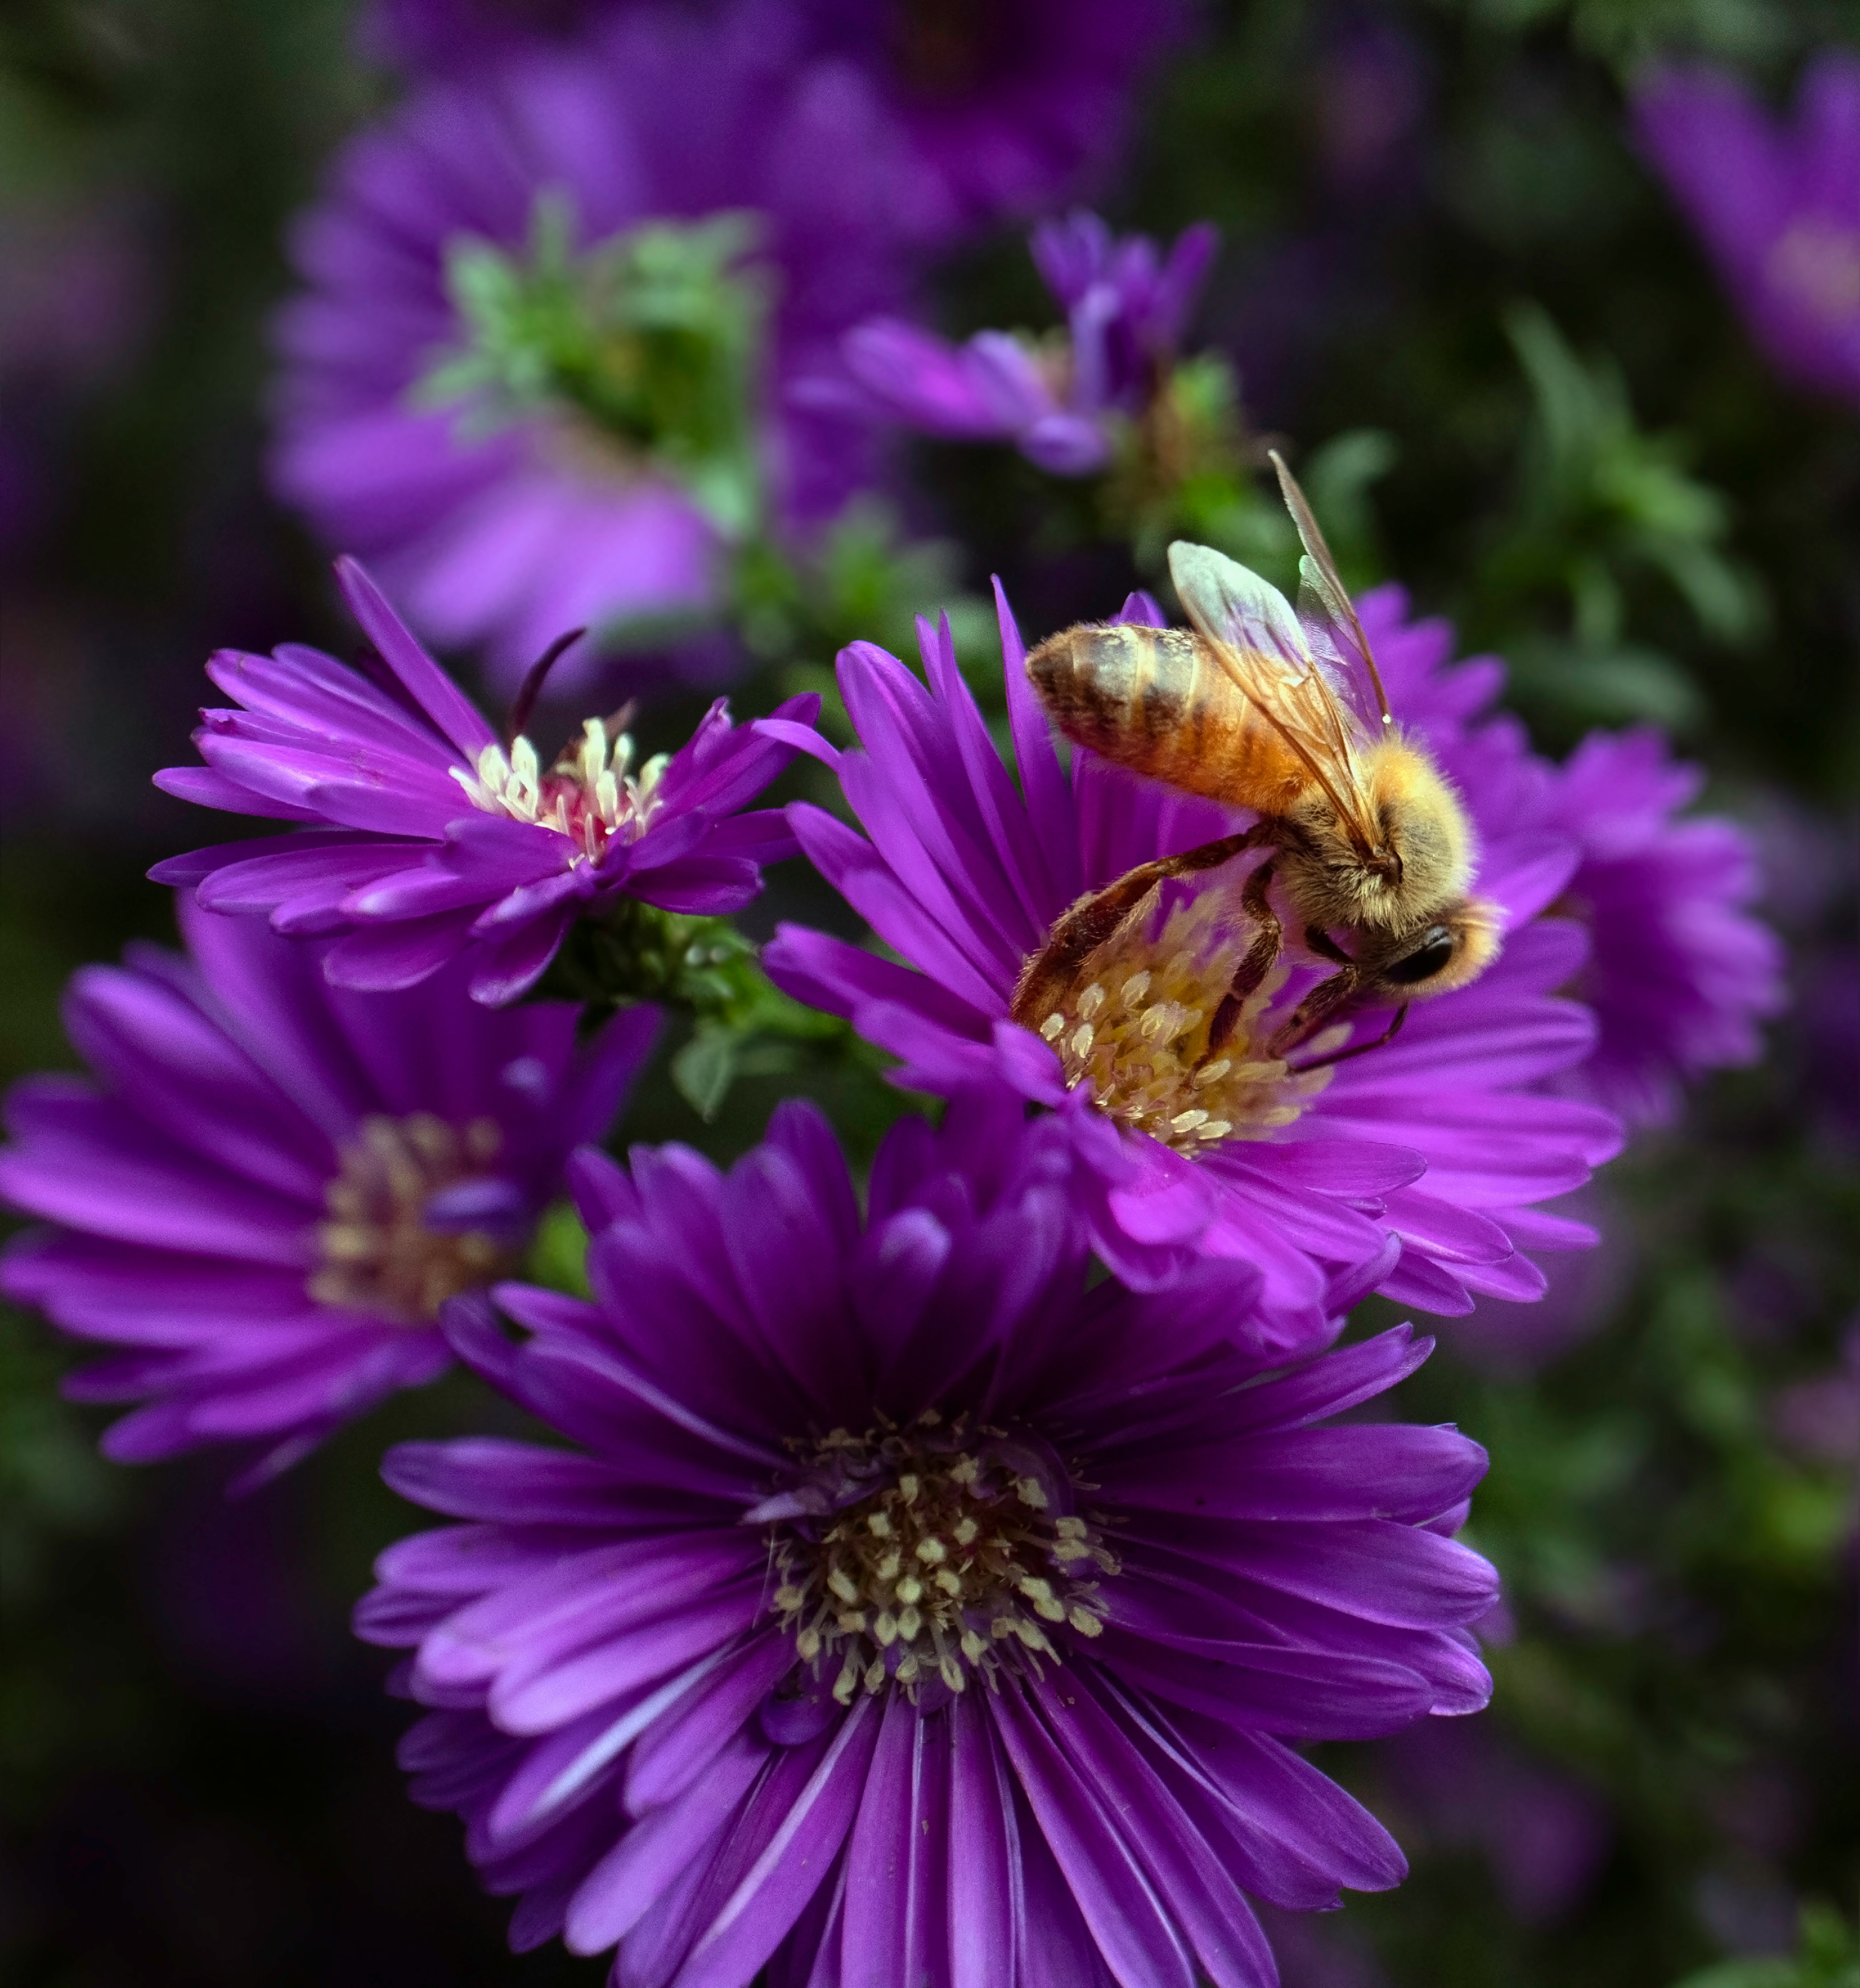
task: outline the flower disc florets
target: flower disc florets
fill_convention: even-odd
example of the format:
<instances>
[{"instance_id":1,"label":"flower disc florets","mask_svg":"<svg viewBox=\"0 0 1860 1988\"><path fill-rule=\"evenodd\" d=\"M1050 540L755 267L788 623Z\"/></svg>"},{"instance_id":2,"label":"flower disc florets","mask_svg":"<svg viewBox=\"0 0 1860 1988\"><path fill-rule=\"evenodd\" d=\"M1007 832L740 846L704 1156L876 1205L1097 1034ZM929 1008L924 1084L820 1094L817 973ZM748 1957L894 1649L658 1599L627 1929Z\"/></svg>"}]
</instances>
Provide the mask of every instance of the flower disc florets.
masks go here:
<instances>
[{"instance_id":1,"label":"flower disc florets","mask_svg":"<svg viewBox=\"0 0 1860 1988\"><path fill-rule=\"evenodd\" d=\"M450 773L475 806L487 813L552 829L569 838L579 853L572 861L598 861L610 842L635 842L647 832L659 808L658 784L670 756L654 755L634 776L629 771L633 747L630 735L622 733L609 742L605 720L584 720L582 740L565 748L545 773L533 743L525 736L517 737L508 751L495 742L481 749L473 773L454 766Z\"/></svg>"},{"instance_id":2,"label":"flower disc florets","mask_svg":"<svg viewBox=\"0 0 1860 1988\"><path fill-rule=\"evenodd\" d=\"M1234 916L1227 892L1216 887L1172 907L1129 934L1119 934L1095 955L1057 1007L1039 1023L1038 1034L1058 1052L1068 1090L1089 1081L1095 1107L1126 1128L1143 1132L1177 1151L1193 1156L1227 1139L1260 1140L1298 1121L1308 1103L1330 1083L1332 1069L1297 1070L1264 1047L1284 1013L1271 1012L1290 975L1276 966L1244 1003L1217 1057L1207 1057L1210 1025L1245 952L1249 928ZM1307 1061L1347 1041L1349 1030L1338 1026L1305 1046Z\"/></svg>"},{"instance_id":3,"label":"flower disc florets","mask_svg":"<svg viewBox=\"0 0 1860 1988\"><path fill-rule=\"evenodd\" d=\"M837 1428L814 1446L797 1500L832 1499L831 1516L778 1530L771 1544L784 1581L773 1598L802 1662L820 1675L835 1655L840 1658L832 1696L842 1704L893 1679L916 1700L919 1687L937 1680L952 1693L964 1690L971 1672L994 1682L996 1672L1059 1657L1047 1628L1063 1625L1089 1638L1102 1634L1102 1611L1090 1573L1116 1574L1119 1565L1087 1517L1055 1509L1073 1488L1045 1445L960 1414L949 1422L930 1409L907 1429L878 1428L857 1437Z\"/></svg>"},{"instance_id":4,"label":"flower disc florets","mask_svg":"<svg viewBox=\"0 0 1860 1988\"><path fill-rule=\"evenodd\" d=\"M481 1228L454 1229L430 1224L433 1196L483 1173L498 1155L504 1138L497 1121L482 1117L460 1128L430 1112L417 1112L402 1120L375 1114L362 1121L357 1137L340 1148L340 1170L324 1191L328 1217L316 1230L320 1263L305 1286L312 1300L422 1326L434 1321L447 1299L487 1283L511 1266L514 1253L499 1237Z\"/></svg>"}]
</instances>

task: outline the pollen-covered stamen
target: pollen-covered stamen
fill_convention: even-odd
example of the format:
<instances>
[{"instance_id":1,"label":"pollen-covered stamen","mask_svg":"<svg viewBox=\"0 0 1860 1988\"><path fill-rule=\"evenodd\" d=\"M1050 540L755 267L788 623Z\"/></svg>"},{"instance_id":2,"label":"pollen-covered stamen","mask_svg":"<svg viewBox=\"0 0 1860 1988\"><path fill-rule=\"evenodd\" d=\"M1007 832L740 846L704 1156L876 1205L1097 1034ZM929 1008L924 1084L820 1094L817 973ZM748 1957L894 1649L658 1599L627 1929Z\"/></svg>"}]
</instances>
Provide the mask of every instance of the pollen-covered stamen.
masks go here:
<instances>
[{"instance_id":1,"label":"pollen-covered stamen","mask_svg":"<svg viewBox=\"0 0 1860 1988\"><path fill-rule=\"evenodd\" d=\"M606 722L592 718L584 721L582 739L567 747L545 773L535 747L527 736L518 736L508 751L494 743L480 752L474 773L455 766L451 773L475 807L556 830L575 844L575 860L597 861L610 841L634 841L647 831L660 803L657 789L668 756L655 756L635 775L630 773L633 742L623 732L610 741Z\"/></svg>"},{"instance_id":2,"label":"pollen-covered stamen","mask_svg":"<svg viewBox=\"0 0 1860 1988\"><path fill-rule=\"evenodd\" d=\"M315 1232L320 1263L307 1280L308 1294L318 1303L364 1310L416 1325L429 1324L447 1298L489 1282L511 1266L512 1253L497 1237L479 1229L454 1230L427 1226L427 1207L435 1193L483 1173L500 1150L502 1132L495 1121L481 1118L459 1128L430 1114L417 1113L403 1119L374 1115L363 1121L356 1138L341 1149L341 1170L325 1189L327 1216Z\"/></svg>"},{"instance_id":3,"label":"pollen-covered stamen","mask_svg":"<svg viewBox=\"0 0 1860 1988\"><path fill-rule=\"evenodd\" d=\"M1272 1012L1288 973L1277 963L1244 1002L1217 1053L1209 1054L1209 1027L1250 945L1253 929L1227 890L1216 887L1171 906L1156 933L1154 918L1137 920L1093 954L1062 1002L1041 1022L1039 1032L1058 1053L1068 1088L1090 1080L1097 1106L1123 1125L1146 1132L1176 1151L1193 1155L1230 1139L1257 1140L1295 1121L1332 1078L1329 1068L1299 1073L1265 1049L1284 1014ZM1349 1030L1338 1028L1306 1044L1306 1061L1341 1045Z\"/></svg>"},{"instance_id":4,"label":"pollen-covered stamen","mask_svg":"<svg viewBox=\"0 0 1860 1988\"><path fill-rule=\"evenodd\" d=\"M771 1543L782 1581L772 1598L802 1663L832 1681L833 1694L843 1703L892 1679L913 1696L932 1683L960 1692L974 1672L992 1682L995 1673L1060 1658L1055 1631L1091 1638L1102 1632L1103 1610L1092 1573L1116 1574L1119 1565L1089 1519L1052 1509L1069 1498L1069 1483L1052 1486L1028 1443L1001 1428L927 1415L907 1430L879 1429L856 1438L838 1429L811 1449L801 1469L800 1483L817 1487L833 1506L824 1517L781 1527Z\"/></svg>"}]
</instances>

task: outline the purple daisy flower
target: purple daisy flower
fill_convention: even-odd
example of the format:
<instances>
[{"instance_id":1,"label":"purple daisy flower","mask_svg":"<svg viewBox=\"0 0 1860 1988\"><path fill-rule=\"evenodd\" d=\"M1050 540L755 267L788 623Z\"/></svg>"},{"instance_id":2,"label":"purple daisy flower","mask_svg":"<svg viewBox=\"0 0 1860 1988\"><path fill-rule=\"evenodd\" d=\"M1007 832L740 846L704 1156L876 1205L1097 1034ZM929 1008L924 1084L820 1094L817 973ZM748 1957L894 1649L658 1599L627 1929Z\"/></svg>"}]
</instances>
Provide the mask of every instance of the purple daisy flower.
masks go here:
<instances>
[{"instance_id":1,"label":"purple daisy flower","mask_svg":"<svg viewBox=\"0 0 1860 1988\"><path fill-rule=\"evenodd\" d=\"M1679 816L1704 783L1701 769L1673 760L1663 736L1650 729L1591 735L1561 768L1533 753L1521 724L1490 711L1504 682L1504 665L1492 657L1450 665L1453 631L1444 620L1406 621L1403 591L1385 587L1365 597L1360 610L1396 708L1427 740L1482 822L1555 834L1574 845L1578 858L1555 908L1588 930L1588 955L1573 986L1595 1015L1598 1030L1593 1051L1558 1087L1598 1102L1634 1126L1669 1123L1678 1114L1684 1086L1712 1070L1754 1062L1763 1052L1759 1023L1784 1006L1783 950L1774 933L1751 913L1761 884L1754 840L1744 830L1723 816Z\"/></svg>"},{"instance_id":2,"label":"purple daisy flower","mask_svg":"<svg viewBox=\"0 0 1860 1988\"><path fill-rule=\"evenodd\" d=\"M1064 340L1038 345L1001 331L980 332L959 347L899 319L874 319L849 332L842 343L848 370L876 411L924 433L960 440L1008 440L1038 466L1058 476L1082 476L1106 467L1123 427L1144 411L1167 377L1187 318L1217 245L1218 232L1208 223L1187 228L1165 255L1147 236L1115 237L1097 215L1082 211L1036 230L1031 244L1036 266L1068 317Z\"/></svg>"},{"instance_id":3,"label":"purple daisy flower","mask_svg":"<svg viewBox=\"0 0 1860 1988\"><path fill-rule=\"evenodd\" d=\"M528 1335L513 1347L481 1298L448 1309L461 1356L576 1448L483 1440L402 1445L385 1472L403 1496L466 1523L390 1548L356 1620L364 1638L417 1651L399 1685L430 1710L403 1745L417 1800L464 1813L470 1853L491 1890L521 1894L511 1942L619 1952L613 1978L636 1988L738 1988L767 1963L773 1988L825 1982L1267 1986L1276 1976L1245 1894L1306 1911L1399 1881L1401 1853L1376 1822L1286 1743L1476 1710L1490 1689L1467 1625L1491 1604L1494 1570L1450 1537L1485 1466L1482 1451L1451 1428L1315 1425L1385 1390L1426 1357L1406 1328L1284 1368L1251 1336L1251 1272L1232 1266L1163 1302L1087 1281L1058 1142L1001 1094L957 1100L940 1133L907 1118L880 1148L863 1219L842 1155L812 1107L782 1106L765 1144L724 1175L682 1148L636 1151L630 1175L596 1155L576 1162L595 1302L504 1285L496 1300Z\"/></svg>"},{"instance_id":4,"label":"purple daisy flower","mask_svg":"<svg viewBox=\"0 0 1860 1988\"><path fill-rule=\"evenodd\" d=\"M783 383L835 370L841 333L898 298L906 273L893 211L896 153L868 84L849 66L800 61L795 22L759 7L704 15L646 5L611 11L570 44L531 42L457 79L434 83L339 155L326 198L298 224L293 252L309 289L282 313L275 484L329 538L370 560L429 640L484 647L489 666L508 685L566 627L591 626L597 639L572 670L592 668L603 633L630 620L702 615L721 598L729 549L771 524L799 531L835 512L873 474L872 443L842 416L788 404Z\"/></svg>"},{"instance_id":5,"label":"purple daisy flower","mask_svg":"<svg viewBox=\"0 0 1860 1988\"><path fill-rule=\"evenodd\" d=\"M1008 1019L1018 975L1074 901L1141 864L1228 835L1246 818L1134 777L1079 749L1068 780L1025 672L1021 637L998 595L1018 790L957 669L947 627L921 631L929 686L873 645L856 644L840 658L842 693L864 749L839 759L840 779L866 837L812 807L789 810L803 850L903 964L823 934L784 925L764 957L769 974L792 995L839 1014L901 1060L899 1081L936 1094L987 1083L1054 1109L1071 1136L1098 1252L1127 1283L1154 1287L1198 1255L1237 1258L1261 1266L1268 1309L1309 1320L1336 1314L1370 1288L1434 1312L1466 1312L1475 1293L1525 1299L1544 1288L1527 1246L1578 1246L1594 1236L1533 1205L1577 1187L1621 1142L1611 1116L1544 1088L1590 1053L1593 1017L1556 992L1580 972L1586 945L1580 926L1540 916L1567 883L1576 853L1565 840L1484 820L1478 890L1504 921L1502 955L1472 986L1415 1007L1399 1041L1324 1068L1292 1067L1263 1047L1321 970L1280 962L1243 1011L1228 1053L1211 1064L1195 1060L1194 1030L1225 991L1246 946L1232 868L1163 888L1153 915L1093 956L1092 978L1036 1036ZM1312 1059L1382 1033L1386 1010L1312 1040ZM1155 620L1154 604L1135 597L1127 617Z\"/></svg>"},{"instance_id":6,"label":"purple daisy flower","mask_svg":"<svg viewBox=\"0 0 1860 1988\"><path fill-rule=\"evenodd\" d=\"M1779 128L1748 90L1733 76L1703 64L1656 69L1636 95L1635 117L1640 141L1702 238L1755 340L1779 370L1793 380L1860 404L1860 56L1831 49L1819 55L1802 76L1792 127Z\"/></svg>"},{"instance_id":7,"label":"purple daisy flower","mask_svg":"<svg viewBox=\"0 0 1860 1988\"><path fill-rule=\"evenodd\" d=\"M157 866L156 881L197 887L209 910L268 915L275 930L295 935L346 934L325 954L324 970L335 985L370 990L404 989L468 953L472 998L495 1005L515 999L535 983L574 921L629 896L675 912L713 915L738 910L761 889L761 865L792 853L795 841L779 810L738 811L785 766L819 705L814 695L790 699L770 718L734 729L720 699L677 752L630 768L631 741L597 718L547 768L527 737L505 743L404 627L360 567L341 560L338 580L380 664L373 680L321 652L293 644L268 658L222 651L208 673L243 708L207 710L195 740L206 766L164 769L155 779L163 790L201 804L301 824L282 838L216 845Z\"/></svg>"},{"instance_id":8,"label":"purple daisy flower","mask_svg":"<svg viewBox=\"0 0 1860 1988\"><path fill-rule=\"evenodd\" d=\"M1574 1077L1573 1087L1636 1124L1669 1124L1679 1114L1684 1085L1713 1069L1752 1063L1764 1053L1760 1023L1785 1006L1783 949L1774 931L1750 913L1762 887L1752 840L1741 827L1720 816L1674 817L1703 785L1702 769L1673 761L1661 735L1641 729L1617 736L1596 732L1584 742L1551 782L1543 820L1577 843L1582 854L1560 908L1582 921L1592 935L1589 957L1578 986L1600 1024L1596 1049Z\"/></svg>"},{"instance_id":9,"label":"purple daisy flower","mask_svg":"<svg viewBox=\"0 0 1860 1988\"><path fill-rule=\"evenodd\" d=\"M650 1047L657 1018L649 1008L621 1014L579 1053L572 1006L540 1003L495 1013L469 1002L457 969L405 995L356 997L327 986L313 945L277 937L257 921L214 917L184 898L178 910L191 960L149 946L132 948L125 967L89 966L75 976L66 1001L66 1030L96 1077L40 1075L17 1084L6 1100L12 1146L0 1152L0 1198L56 1226L19 1237L0 1260L0 1289L75 1335L127 1349L73 1375L66 1391L80 1401L146 1402L110 1427L102 1447L118 1462L147 1462L216 1441L268 1445L251 1476L270 1476L395 1390L428 1381L451 1363L436 1319L445 1300L508 1273L561 1181L569 1149L604 1132Z\"/></svg>"},{"instance_id":10,"label":"purple daisy flower","mask_svg":"<svg viewBox=\"0 0 1860 1988\"><path fill-rule=\"evenodd\" d=\"M897 220L917 239L934 245L1008 218L1023 218L1083 192L1120 155L1130 126L1136 80L1180 36L1190 15L1183 0L999 0L994 6L953 8L927 0L747 0L706 10L711 32L729 34L745 21L757 36L856 70L874 93L883 127L904 144L894 193ZM495 0L375 0L363 18L366 46L387 59L430 73L471 68L626 10L619 0L576 0L516 8Z\"/></svg>"}]
</instances>

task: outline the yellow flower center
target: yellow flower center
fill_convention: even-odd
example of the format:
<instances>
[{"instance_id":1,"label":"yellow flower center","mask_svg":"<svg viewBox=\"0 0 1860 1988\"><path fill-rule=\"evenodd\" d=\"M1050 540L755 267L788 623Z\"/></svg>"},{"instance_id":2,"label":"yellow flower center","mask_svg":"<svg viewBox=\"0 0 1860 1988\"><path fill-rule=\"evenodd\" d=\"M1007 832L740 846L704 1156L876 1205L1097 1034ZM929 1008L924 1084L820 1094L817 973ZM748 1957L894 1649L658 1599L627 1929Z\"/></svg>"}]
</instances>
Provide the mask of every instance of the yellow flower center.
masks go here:
<instances>
[{"instance_id":1,"label":"yellow flower center","mask_svg":"<svg viewBox=\"0 0 1860 1988\"><path fill-rule=\"evenodd\" d=\"M481 810L554 830L575 844L574 861L597 861L610 841L633 841L646 833L660 803L657 789L668 756L655 756L635 776L629 773L633 742L624 732L609 742L606 722L592 718L584 722L582 739L565 749L545 773L533 743L525 736L516 739L508 750L494 744L480 752L474 773L456 766L450 770L474 806Z\"/></svg>"},{"instance_id":2,"label":"yellow flower center","mask_svg":"<svg viewBox=\"0 0 1860 1988\"><path fill-rule=\"evenodd\" d=\"M1103 1611L1090 1571L1116 1574L1119 1565L1087 1517L1053 1513L1049 1487L1008 1432L960 1417L947 1424L932 1410L907 1430L835 1431L811 1449L806 1474L817 1482L876 1488L808 1527L783 1528L771 1545L783 1581L772 1599L802 1661L821 1675L823 1663L839 1658L832 1694L843 1705L861 1688L875 1693L890 1679L911 1694L934 1679L959 1693L974 1672L994 1684L997 1672L1060 1657L1047 1631L1060 1625L1087 1638L1101 1634Z\"/></svg>"},{"instance_id":3,"label":"yellow flower center","mask_svg":"<svg viewBox=\"0 0 1860 1988\"><path fill-rule=\"evenodd\" d=\"M1209 1054L1209 1029L1254 934L1251 921L1236 911L1230 890L1217 886L1171 909L1159 935L1151 933L1155 918L1135 918L1092 955L1061 1004L1041 1021L1038 1031L1058 1053L1068 1089L1089 1080L1098 1107L1122 1124L1191 1156L1228 1139L1260 1140L1295 1121L1332 1080L1331 1068L1298 1072L1264 1047L1284 1016L1271 1012L1288 974L1277 963L1243 1006L1217 1053ZM1348 1030L1327 1030L1303 1046L1305 1056L1324 1054L1347 1039Z\"/></svg>"},{"instance_id":4,"label":"yellow flower center","mask_svg":"<svg viewBox=\"0 0 1860 1988\"><path fill-rule=\"evenodd\" d=\"M435 1192L481 1173L501 1145L501 1128L488 1118L457 1128L430 1114L417 1113L403 1119L373 1115L362 1121L358 1137L340 1150L340 1171L326 1188L326 1219L316 1230L320 1262L307 1280L308 1294L319 1303L363 1310L416 1326L430 1324L447 1299L489 1282L513 1264L513 1253L495 1236L479 1230L450 1231L427 1226L427 1205Z\"/></svg>"}]
</instances>

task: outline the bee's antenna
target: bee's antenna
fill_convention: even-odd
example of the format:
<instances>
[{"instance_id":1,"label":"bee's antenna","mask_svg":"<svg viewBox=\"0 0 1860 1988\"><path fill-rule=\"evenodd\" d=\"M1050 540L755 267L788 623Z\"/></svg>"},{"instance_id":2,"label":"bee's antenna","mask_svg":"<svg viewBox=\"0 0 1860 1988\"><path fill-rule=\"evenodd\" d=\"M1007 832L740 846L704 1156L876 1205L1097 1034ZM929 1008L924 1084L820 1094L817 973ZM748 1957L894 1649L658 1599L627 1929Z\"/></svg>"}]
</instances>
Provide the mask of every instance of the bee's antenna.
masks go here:
<instances>
[{"instance_id":1,"label":"bee's antenna","mask_svg":"<svg viewBox=\"0 0 1860 1988\"><path fill-rule=\"evenodd\" d=\"M562 655L588 632L585 627L574 629L555 639L526 673L508 713L505 731L506 746L513 743L523 733L550 671Z\"/></svg>"},{"instance_id":2,"label":"bee's antenna","mask_svg":"<svg viewBox=\"0 0 1860 1988\"><path fill-rule=\"evenodd\" d=\"M1365 634L1338 570L1335 562L1307 499L1277 448L1268 451L1306 554L1307 578L1328 614L1353 635L1355 646L1368 671L1384 728L1392 727L1393 722L1385 688Z\"/></svg>"}]
</instances>

